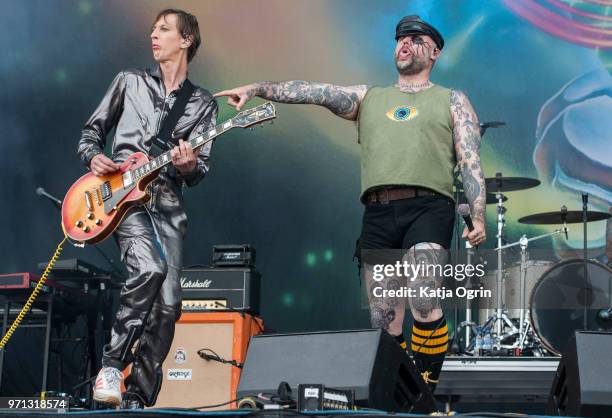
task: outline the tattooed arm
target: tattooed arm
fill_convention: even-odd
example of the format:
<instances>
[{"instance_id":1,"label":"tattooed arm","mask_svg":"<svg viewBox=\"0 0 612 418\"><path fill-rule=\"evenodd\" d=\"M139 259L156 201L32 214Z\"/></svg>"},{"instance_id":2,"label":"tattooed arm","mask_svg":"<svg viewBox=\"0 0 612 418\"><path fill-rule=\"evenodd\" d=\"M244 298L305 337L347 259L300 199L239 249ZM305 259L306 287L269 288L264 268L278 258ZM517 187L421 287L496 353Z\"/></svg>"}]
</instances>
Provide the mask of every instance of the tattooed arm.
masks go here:
<instances>
[{"instance_id":1,"label":"tattooed arm","mask_svg":"<svg viewBox=\"0 0 612 418\"><path fill-rule=\"evenodd\" d=\"M288 81L284 82L264 82L248 85L217 93L214 97L227 96L229 104L240 110L245 103L255 96L281 103L308 104L314 104L323 106L342 118L350 120L356 120L360 104L369 88L365 85L360 85L344 87L325 83L302 81Z\"/></svg>"},{"instance_id":2,"label":"tattooed arm","mask_svg":"<svg viewBox=\"0 0 612 418\"><path fill-rule=\"evenodd\" d=\"M458 163L461 173L466 198L469 204L474 225L474 231L467 233L467 227L462 236L467 237L472 245L478 245L486 240L485 219L486 193L484 176L480 162L480 130L477 116L470 102L464 93L454 90L451 94L451 112L453 120L453 136Z\"/></svg>"}]
</instances>

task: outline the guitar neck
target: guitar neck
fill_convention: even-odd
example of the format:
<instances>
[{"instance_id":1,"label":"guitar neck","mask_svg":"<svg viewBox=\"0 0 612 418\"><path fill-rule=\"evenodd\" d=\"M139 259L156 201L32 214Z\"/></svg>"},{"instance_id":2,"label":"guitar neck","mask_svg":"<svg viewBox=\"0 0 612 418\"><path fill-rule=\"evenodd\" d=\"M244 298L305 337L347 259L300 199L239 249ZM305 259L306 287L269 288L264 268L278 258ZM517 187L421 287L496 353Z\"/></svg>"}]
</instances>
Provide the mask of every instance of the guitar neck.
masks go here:
<instances>
[{"instance_id":1,"label":"guitar neck","mask_svg":"<svg viewBox=\"0 0 612 418\"><path fill-rule=\"evenodd\" d=\"M157 157L151 160L146 164L136 169L132 170L132 180L135 181L161 169L172 162L171 152L168 151L161 154ZM194 151L206 144L214 140L218 136L228 131L233 127L232 120L228 120L203 133L203 134L188 141Z\"/></svg>"},{"instance_id":2,"label":"guitar neck","mask_svg":"<svg viewBox=\"0 0 612 418\"><path fill-rule=\"evenodd\" d=\"M231 119L226 121L203 133L203 134L188 141L194 151L202 146L212 141L218 136L234 127L245 128L276 117L275 108L270 102L268 102L253 108L243 111ZM172 162L171 152L167 151L135 170L124 173L124 184L132 184L136 181L159 170Z\"/></svg>"}]
</instances>

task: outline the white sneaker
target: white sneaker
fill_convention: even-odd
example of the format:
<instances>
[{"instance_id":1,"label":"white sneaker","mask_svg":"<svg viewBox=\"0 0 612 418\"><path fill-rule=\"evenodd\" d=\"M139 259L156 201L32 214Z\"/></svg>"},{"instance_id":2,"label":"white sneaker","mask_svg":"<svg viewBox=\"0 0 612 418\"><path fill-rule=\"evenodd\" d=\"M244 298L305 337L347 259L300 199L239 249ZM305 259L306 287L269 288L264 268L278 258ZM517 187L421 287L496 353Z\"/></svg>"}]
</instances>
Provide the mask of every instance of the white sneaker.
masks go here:
<instances>
[{"instance_id":1,"label":"white sneaker","mask_svg":"<svg viewBox=\"0 0 612 418\"><path fill-rule=\"evenodd\" d=\"M121 383L124 378L123 373L115 367L103 367L97 375L93 392L93 398L95 401L113 405L120 405L122 400L121 387Z\"/></svg>"}]
</instances>

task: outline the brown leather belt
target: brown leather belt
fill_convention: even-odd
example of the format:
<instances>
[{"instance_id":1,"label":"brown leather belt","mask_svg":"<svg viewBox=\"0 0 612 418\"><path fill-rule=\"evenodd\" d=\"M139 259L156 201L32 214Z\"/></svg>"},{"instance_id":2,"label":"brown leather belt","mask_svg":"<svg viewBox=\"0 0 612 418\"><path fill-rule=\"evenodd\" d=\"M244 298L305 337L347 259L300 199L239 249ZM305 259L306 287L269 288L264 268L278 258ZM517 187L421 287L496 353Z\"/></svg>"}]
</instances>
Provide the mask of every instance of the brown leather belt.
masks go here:
<instances>
[{"instance_id":1,"label":"brown leather belt","mask_svg":"<svg viewBox=\"0 0 612 418\"><path fill-rule=\"evenodd\" d=\"M370 191L365 194L363 199L365 203L381 203L385 204L392 201L423 196L429 196L440 195L440 194L432 190L420 187L408 187L387 188Z\"/></svg>"}]
</instances>

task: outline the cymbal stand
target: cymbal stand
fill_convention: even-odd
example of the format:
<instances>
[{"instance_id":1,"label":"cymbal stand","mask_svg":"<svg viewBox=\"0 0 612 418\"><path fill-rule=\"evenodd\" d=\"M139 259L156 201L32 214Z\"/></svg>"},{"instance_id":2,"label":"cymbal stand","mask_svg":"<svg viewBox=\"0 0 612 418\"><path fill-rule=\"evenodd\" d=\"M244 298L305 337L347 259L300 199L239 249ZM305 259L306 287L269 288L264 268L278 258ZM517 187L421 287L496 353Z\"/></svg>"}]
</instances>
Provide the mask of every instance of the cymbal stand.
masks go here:
<instances>
[{"instance_id":1,"label":"cymbal stand","mask_svg":"<svg viewBox=\"0 0 612 418\"><path fill-rule=\"evenodd\" d=\"M584 320L583 324L584 330L588 329L587 313L588 297L590 293L590 283L588 275L587 261L588 257L587 246L587 227L588 193L582 193L582 199L583 205L582 209L583 215L583 263L584 287L585 291L584 294L584 309L583 316Z\"/></svg>"},{"instance_id":2,"label":"cymbal stand","mask_svg":"<svg viewBox=\"0 0 612 418\"><path fill-rule=\"evenodd\" d=\"M507 314L504 309L503 284L503 273L504 268L501 248L503 244L503 233L505 225L505 215L506 209L503 204L504 200L504 196L501 192L501 173L497 173L497 176L500 180L498 184L498 189L496 193L497 202L497 249L499 249L497 256L496 287L496 308L494 314L489 317L481 328L478 334L488 334L490 329L495 331L491 336L494 342L493 349L497 350L502 348L502 341L519 333L519 331L512 320ZM501 332L507 329L509 329L503 336Z\"/></svg>"},{"instance_id":3,"label":"cymbal stand","mask_svg":"<svg viewBox=\"0 0 612 418\"><path fill-rule=\"evenodd\" d=\"M503 245L503 233L505 226L505 217L506 209L503 204L504 196L500 191L501 187L498 187L496 194L497 202L497 248L500 249L497 254L496 288L496 308L494 321L496 328L496 337L498 342L500 341L502 330L502 325L505 321L511 328L514 328L513 324L504 312L504 304L502 292L503 286L503 272L504 268L503 263L503 255L501 248ZM495 177L501 178L501 173L497 173ZM498 186L501 186L501 179L498 183Z\"/></svg>"}]
</instances>

